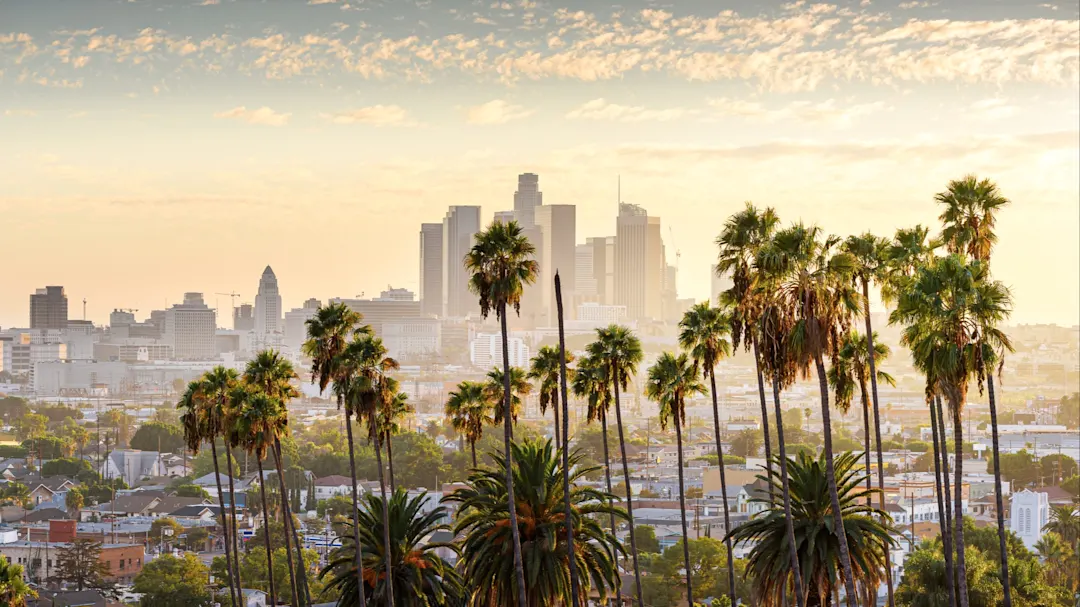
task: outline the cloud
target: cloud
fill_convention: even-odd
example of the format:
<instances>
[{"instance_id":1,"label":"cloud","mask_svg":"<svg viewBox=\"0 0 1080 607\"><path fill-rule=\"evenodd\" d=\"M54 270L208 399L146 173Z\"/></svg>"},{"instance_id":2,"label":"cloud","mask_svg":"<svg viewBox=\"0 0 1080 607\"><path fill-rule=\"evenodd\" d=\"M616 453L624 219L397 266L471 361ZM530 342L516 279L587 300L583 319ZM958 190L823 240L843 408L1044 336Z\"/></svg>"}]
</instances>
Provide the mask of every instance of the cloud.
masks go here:
<instances>
[{"instance_id":1,"label":"cloud","mask_svg":"<svg viewBox=\"0 0 1080 607\"><path fill-rule=\"evenodd\" d=\"M335 124L365 124L377 126L417 126L416 122L410 119L408 111L398 105L384 105L380 104L329 114L322 114L321 117Z\"/></svg>"},{"instance_id":2,"label":"cloud","mask_svg":"<svg viewBox=\"0 0 1080 607\"><path fill-rule=\"evenodd\" d=\"M999 98L988 98L976 102L970 105L965 114L968 117L983 120L999 120L1011 117L1018 112L1018 107L1011 105L1005 99Z\"/></svg>"},{"instance_id":3,"label":"cloud","mask_svg":"<svg viewBox=\"0 0 1080 607\"><path fill-rule=\"evenodd\" d=\"M504 100L498 99L479 105L467 108L466 119L469 124L487 125L502 124L515 120L523 119L533 114L534 110L527 109L522 106L512 104Z\"/></svg>"},{"instance_id":4,"label":"cloud","mask_svg":"<svg viewBox=\"0 0 1080 607\"><path fill-rule=\"evenodd\" d=\"M670 121L683 117L692 112L678 107L659 110L650 110L640 106L629 106L610 103L601 97L587 102L566 114L567 119L578 120L596 120L630 122L653 121Z\"/></svg>"},{"instance_id":5,"label":"cloud","mask_svg":"<svg viewBox=\"0 0 1080 607\"><path fill-rule=\"evenodd\" d=\"M37 116L37 112L35 110L21 109L8 109L4 111L4 116L8 116L13 117L17 116L24 117L33 117Z\"/></svg>"},{"instance_id":6,"label":"cloud","mask_svg":"<svg viewBox=\"0 0 1080 607\"><path fill-rule=\"evenodd\" d=\"M274 126L283 126L287 123L291 114L276 112L270 108L265 106L257 109L248 110L245 106L239 106L229 110L214 114L214 117L220 119L231 119L236 120L250 124Z\"/></svg>"},{"instance_id":7,"label":"cloud","mask_svg":"<svg viewBox=\"0 0 1080 607\"><path fill-rule=\"evenodd\" d=\"M891 109L882 101L842 106L832 99L819 102L803 100L794 101L783 107L772 109L757 101L723 98L708 100L716 116L744 118L752 122L771 123L788 120L815 125L827 125L835 127L848 127L858 118Z\"/></svg>"},{"instance_id":8,"label":"cloud","mask_svg":"<svg viewBox=\"0 0 1080 607\"><path fill-rule=\"evenodd\" d=\"M219 3L220 0L202 0L199 4L199 6L208 6L220 4Z\"/></svg>"}]
</instances>

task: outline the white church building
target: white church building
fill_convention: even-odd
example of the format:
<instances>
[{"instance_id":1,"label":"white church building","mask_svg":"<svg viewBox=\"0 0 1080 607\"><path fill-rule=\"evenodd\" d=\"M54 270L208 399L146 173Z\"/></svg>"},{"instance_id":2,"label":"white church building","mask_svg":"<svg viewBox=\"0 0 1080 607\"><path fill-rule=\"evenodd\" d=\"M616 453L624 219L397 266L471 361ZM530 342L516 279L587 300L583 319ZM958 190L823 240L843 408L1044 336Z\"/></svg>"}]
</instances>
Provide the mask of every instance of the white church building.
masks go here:
<instances>
[{"instance_id":1,"label":"white church building","mask_svg":"<svg viewBox=\"0 0 1080 607\"><path fill-rule=\"evenodd\" d=\"M1042 529L1049 521L1050 506L1048 493L1042 492L1034 492L1026 489L1012 494L1009 527L1023 542L1028 549L1032 549L1043 535Z\"/></svg>"}]
</instances>

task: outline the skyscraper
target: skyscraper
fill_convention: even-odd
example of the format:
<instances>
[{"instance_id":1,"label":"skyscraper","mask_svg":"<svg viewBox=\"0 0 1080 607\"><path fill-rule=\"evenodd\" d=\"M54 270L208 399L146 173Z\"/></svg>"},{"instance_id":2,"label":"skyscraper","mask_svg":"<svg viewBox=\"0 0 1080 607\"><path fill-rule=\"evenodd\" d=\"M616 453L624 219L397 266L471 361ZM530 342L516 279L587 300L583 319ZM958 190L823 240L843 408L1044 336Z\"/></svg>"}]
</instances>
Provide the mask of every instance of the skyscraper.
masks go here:
<instances>
[{"instance_id":1,"label":"skyscraper","mask_svg":"<svg viewBox=\"0 0 1080 607\"><path fill-rule=\"evenodd\" d=\"M574 205L558 204L535 207L535 219L541 241L538 247L540 309L541 317L546 326L555 326L557 319L557 306L554 295L554 275L558 270L563 288L564 305L569 310L576 284L576 209Z\"/></svg>"},{"instance_id":2,"label":"skyscraper","mask_svg":"<svg viewBox=\"0 0 1080 607\"><path fill-rule=\"evenodd\" d=\"M590 243L576 245L575 250L575 285L574 290L577 295L584 296L597 296L597 282L594 276L594 248Z\"/></svg>"},{"instance_id":3,"label":"skyscraper","mask_svg":"<svg viewBox=\"0 0 1080 607\"><path fill-rule=\"evenodd\" d=\"M277 279L271 267L267 265L259 281L258 292L255 301L255 322L254 330L257 335L263 335L282 332L282 303L278 288Z\"/></svg>"},{"instance_id":4,"label":"skyscraper","mask_svg":"<svg viewBox=\"0 0 1080 607\"><path fill-rule=\"evenodd\" d=\"M469 276L464 266L464 259L474 243L476 233L480 231L480 214L481 210L479 206L451 206L446 214L442 224L442 269L443 317L462 317L479 310L478 300L468 289Z\"/></svg>"},{"instance_id":5,"label":"skyscraper","mask_svg":"<svg viewBox=\"0 0 1080 607\"><path fill-rule=\"evenodd\" d=\"M37 289L35 293L30 295L30 329L66 329L68 325L68 302L63 286L48 286L42 289Z\"/></svg>"},{"instance_id":6,"label":"skyscraper","mask_svg":"<svg viewBox=\"0 0 1080 607\"><path fill-rule=\"evenodd\" d=\"M239 331L253 331L255 327L255 317L254 308L251 304L243 303L233 309L233 329Z\"/></svg>"},{"instance_id":7,"label":"skyscraper","mask_svg":"<svg viewBox=\"0 0 1080 607\"><path fill-rule=\"evenodd\" d=\"M615 243L616 239L613 235L606 237L587 237L585 246L591 248L592 270L591 275L595 283L597 301L602 304L609 305L614 305Z\"/></svg>"},{"instance_id":8,"label":"skyscraper","mask_svg":"<svg viewBox=\"0 0 1080 607\"><path fill-rule=\"evenodd\" d=\"M174 357L181 360L204 360L216 357L216 316L214 310L205 305L202 293L189 292L184 294L184 303L174 305L165 312L163 336L167 343L172 346Z\"/></svg>"},{"instance_id":9,"label":"skyscraper","mask_svg":"<svg viewBox=\"0 0 1080 607\"><path fill-rule=\"evenodd\" d=\"M518 188L514 195L514 210L516 219L523 228L532 228L535 224L535 209L543 204L543 196L539 188L538 175L531 173L526 173L518 175Z\"/></svg>"},{"instance_id":10,"label":"skyscraper","mask_svg":"<svg viewBox=\"0 0 1080 607\"><path fill-rule=\"evenodd\" d=\"M650 217L645 209L637 205L620 203L617 224L615 248L615 304L626 306L628 319L637 320L663 320L663 295L665 263L661 234L660 217Z\"/></svg>"},{"instance_id":11,"label":"skyscraper","mask_svg":"<svg viewBox=\"0 0 1080 607\"><path fill-rule=\"evenodd\" d=\"M420 270L419 295L422 315L442 315L443 290L442 286L443 274L443 225L439 223L422 223L420 233Z\"/></svg>"}]
</instances>

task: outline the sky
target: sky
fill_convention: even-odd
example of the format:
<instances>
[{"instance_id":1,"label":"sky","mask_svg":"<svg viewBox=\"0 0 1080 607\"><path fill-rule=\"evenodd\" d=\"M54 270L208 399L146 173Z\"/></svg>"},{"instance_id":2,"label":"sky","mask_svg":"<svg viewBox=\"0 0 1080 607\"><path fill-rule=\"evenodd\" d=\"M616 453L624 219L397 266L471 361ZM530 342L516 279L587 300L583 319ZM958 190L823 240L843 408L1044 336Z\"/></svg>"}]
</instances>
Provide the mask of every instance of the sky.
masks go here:
<instances>
[{"instance_id":1,"label":"sky","mask_svg":"<svg viewBox=\"0 0 1080 607\"><path fill-rule=\"evenodd\" d=\"M104 322L113 308L137 308L139 318L182 299L184 291L203 291L210 305L228 308L232 291L251 303L264 266L274 267L287 310L310 298L373 296L388 286L418 288L419 223L441 220L449 204L481 204L484 219L511 207L518 173L538 172L546 204L577 204L577 239L614 234L618 180L623 198L661 217L670 262L679 264L679 296L707 298L716 237L725 219L749 200L774 207L784 222L803 220L840 235L870 231L886 237L917 222L938 228L934 194L969 172L995 180L1012 203L999 216L994 273L1014 290L1014 322L1080 324L1080 12L1078 2L857 0L819 3L760 0L626 1L617 5L589 0L79 0L0 0L0 326L27 326L29 293L48 284L66 286L72 316Z\"/></svg>"}]
</instances>

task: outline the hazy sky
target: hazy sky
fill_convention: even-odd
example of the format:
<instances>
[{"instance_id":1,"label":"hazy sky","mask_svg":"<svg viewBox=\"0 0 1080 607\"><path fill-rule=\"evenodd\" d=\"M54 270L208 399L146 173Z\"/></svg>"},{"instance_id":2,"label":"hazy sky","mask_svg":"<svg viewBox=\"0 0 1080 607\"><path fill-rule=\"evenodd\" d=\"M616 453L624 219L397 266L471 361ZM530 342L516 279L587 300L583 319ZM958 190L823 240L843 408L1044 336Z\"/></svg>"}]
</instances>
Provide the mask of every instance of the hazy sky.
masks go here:
<instances>
[{"instance_id":1,"label":"hazy sky","mask_svg":"<svg viewBox=\"0 0 1080 607\"><path fill-rule=\"evenodd\" d=\"M545 202L578 205L578 239L613 234L618 173L625 198L662 217L670 260L680 250L680 296L706 297L715 237L724 219L748 200L775 206L784 221L802 219L841 234L871 230L883 235L919 222L937 225L933 194L968 171L995 179L1013 204L1000 215L995 272L1015 290L1017 322L1080 323L1080 24L1077 2L999 0L986 2L865 0L822 4L715 0L605 3L586 0L492 2L439 0L0 0L0 326L27 325L29 293L46 283L66 286L75 319L85 296L90 319L103 322L113 307L139 308L141 317L196 290L226 309L231 290L252 302L262 268L274 266L287 310L309 297L372 295L390 284L417 289L419 223L440 220L449 204L482 204L485 219L511 205L518 172L539 172Z\"/></svg>"}]
</instances>

